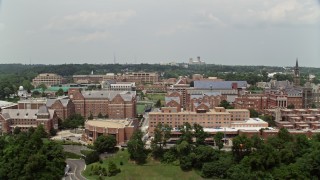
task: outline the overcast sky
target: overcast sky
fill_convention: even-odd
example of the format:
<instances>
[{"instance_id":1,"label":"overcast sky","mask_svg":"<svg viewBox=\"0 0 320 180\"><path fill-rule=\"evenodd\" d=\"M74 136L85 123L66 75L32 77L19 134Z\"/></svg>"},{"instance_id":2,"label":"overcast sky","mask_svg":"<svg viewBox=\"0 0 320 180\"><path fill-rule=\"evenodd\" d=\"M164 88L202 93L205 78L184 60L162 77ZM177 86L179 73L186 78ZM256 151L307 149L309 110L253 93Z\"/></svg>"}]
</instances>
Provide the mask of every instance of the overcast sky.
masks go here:
<instances>
[{"instance_id":1,"label":"overcast sky","mask_svg":"<svg viewBox=\"0 0 320 180\"><path fill-rule=\"evenodd\" d=\"M299 66L320 67L320 0L86 0L0 0L0 63L54 64L71 63L113 63L115 58L117 63L151 63L188 62L189 58L195 58L199 55L207 64L291 66L295 64L295 59L299 57Z\"/></svg>"}]
</instances>

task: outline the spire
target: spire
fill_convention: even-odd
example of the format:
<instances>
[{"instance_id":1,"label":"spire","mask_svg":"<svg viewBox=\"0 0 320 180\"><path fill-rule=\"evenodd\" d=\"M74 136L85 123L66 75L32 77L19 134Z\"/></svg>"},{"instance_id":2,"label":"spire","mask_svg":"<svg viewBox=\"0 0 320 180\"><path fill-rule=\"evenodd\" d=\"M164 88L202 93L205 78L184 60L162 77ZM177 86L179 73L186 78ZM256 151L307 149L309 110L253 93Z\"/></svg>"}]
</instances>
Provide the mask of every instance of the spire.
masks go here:
<instances>
[{"instance_id":1,"label":"spire","mask_svg":"<svg viewBox=\"0 0 320 180\"><path fill-rule=\"evenodd\" d=\"M296 60L296 64L295 68L298 69L298 57Z\"/></svg>"}]
</instances>

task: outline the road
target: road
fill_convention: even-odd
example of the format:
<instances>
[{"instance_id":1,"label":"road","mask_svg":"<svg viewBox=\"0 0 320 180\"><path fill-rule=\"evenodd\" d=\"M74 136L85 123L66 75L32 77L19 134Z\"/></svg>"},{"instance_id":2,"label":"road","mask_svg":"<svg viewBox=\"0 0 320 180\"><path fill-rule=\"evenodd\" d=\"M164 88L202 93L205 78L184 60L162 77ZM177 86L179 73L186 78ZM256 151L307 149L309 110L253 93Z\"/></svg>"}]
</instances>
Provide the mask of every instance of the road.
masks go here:
<instances>
[{"instance_id":1,"label":"road","mask_svg":"<svg viewBox=\"0 0 320 180\"><path fill-rule=\"evenodd\" d=\"M79 159L67 159L66 162L70 167L71 170L70 171L67 176L64 177L63 180L86 180L86 178L81 175L81 173L84 169L85 167L85 163L83 159L77 160Z\"/></svg>"}]
</instances>

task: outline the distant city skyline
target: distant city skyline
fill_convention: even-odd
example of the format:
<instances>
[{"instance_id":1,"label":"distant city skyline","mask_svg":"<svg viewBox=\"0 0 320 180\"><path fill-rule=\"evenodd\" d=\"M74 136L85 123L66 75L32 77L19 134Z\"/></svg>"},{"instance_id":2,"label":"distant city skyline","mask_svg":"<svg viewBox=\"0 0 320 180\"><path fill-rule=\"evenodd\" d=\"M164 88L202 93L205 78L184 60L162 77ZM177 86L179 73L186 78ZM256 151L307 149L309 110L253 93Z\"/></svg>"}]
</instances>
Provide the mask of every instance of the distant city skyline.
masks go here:
<instances>
[{"instance_id":1,"label":"distant city skyline","mask_svg":"<svg viewBox=\"0 0 320 180\"><path fill-rule=\"evenodd\" d=\"M95 64L111 64L115 62L120 64L161 63L177 62L176 63L189 62L189 58L196 59L198 55L208 64L239 65L294 66L297 57L299 60L299 66L306 67L320 67L320 0L243 0L229 1L207 0L164 0L160 1L150 0L111 0L107 1L95 0L90 2L82 0L59 0L55 1L41 0L14 0L0 0L0 64L11 63L34 64L80 64L84 63Z\"/></svg>"}]
</instances>

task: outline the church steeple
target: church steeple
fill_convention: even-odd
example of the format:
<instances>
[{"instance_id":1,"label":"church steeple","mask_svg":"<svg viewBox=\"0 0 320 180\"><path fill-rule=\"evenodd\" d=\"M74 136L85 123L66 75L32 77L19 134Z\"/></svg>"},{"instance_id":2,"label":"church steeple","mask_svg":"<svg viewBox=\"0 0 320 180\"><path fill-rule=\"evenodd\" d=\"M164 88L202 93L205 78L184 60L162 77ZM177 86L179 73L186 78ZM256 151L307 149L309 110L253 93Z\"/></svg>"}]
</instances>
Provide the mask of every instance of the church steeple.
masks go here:
<instances>
[{"instance_id":1,"label":"church steeple","mask_svg":"<svg viewBox=\"0 0 320 180\"><path fill-rule=\"evenodd\" d=\"M300 86L300 73L298 63L298 57L296 60L296 64L294 68L294 72L293 79L294 86Z\"/></svg>"}]
</instances>

